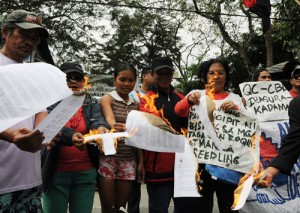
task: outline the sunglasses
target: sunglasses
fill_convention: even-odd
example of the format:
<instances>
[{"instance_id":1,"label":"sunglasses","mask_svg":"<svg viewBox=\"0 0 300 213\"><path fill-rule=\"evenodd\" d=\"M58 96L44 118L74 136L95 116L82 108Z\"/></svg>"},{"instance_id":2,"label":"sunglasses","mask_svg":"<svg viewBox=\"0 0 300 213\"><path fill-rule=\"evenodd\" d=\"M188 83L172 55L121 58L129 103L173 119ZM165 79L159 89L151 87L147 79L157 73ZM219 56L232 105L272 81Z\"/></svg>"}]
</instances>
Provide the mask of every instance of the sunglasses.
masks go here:
<instances>
[{"instance_id":1,"label":"sunglasses","mask_svg":"<svg viewBox=\"0 0 300 213\"><path fill-rule=\"evenodd\" d=\"M77 76L67 76L66 81L69 82L81 82L85 79L83 77Z\"/></svg>"},{"instance_id":2,"label":"sunglasses","mask_svg":"<svg viewBox=\"0 0 300 213\"><path fill-rule=\"evenodd\" d=\"M300 77L300 73L298 74L296 74L292 75L293 80L294 79L298 79Z\"/></svg>"}]
</instances>

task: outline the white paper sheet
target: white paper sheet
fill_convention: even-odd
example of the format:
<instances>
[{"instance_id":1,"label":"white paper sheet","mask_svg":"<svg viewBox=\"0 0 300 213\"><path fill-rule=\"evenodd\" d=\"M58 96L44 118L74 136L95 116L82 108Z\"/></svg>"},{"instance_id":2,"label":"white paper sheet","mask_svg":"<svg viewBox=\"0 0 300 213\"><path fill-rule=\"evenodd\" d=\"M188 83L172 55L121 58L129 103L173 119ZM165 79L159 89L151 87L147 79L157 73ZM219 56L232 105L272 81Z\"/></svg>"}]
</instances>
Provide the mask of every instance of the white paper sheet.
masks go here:
<instances>
[{"instance_id":1,"label":"white paper sheet","mask_svg":"<svg viewBox=\"0 0 300 213\"><path fill-rule=\"evenodd\" d=\"M0 100L1 98L0 107L0 132L29 117L43 110L52 104L71 95L72 91L67 87L65 74L57 68L49 64L43 63L30 63L24 64L17 64L0 66Z\"/></svg>"},{"instance_id":2,"label":"white paper sheet","mask_svg":"<svg viewBox=\"0 0 300 213\"><path fill-rule=\"evenodd\" d=\"M43 142L44 143L51 141L55 136L64 126L71 117L76 113L80 106L82 106L85 97L84 95L80 96L71 95L59 103L54 109L35 129L37 129L44 133L45 138Z\"/></svg>"},{"instance_id":3,"label":"white paper sheet","mask_svg":"<svg viewBox=\"0 0 300 213\"><path fill-rule=\"evenodd\" d=\"M128 114L126 124L127 131L129 132L129 138L124 141L128 145L147 150L161 152L184 152L184 145L185 137L182 135L177 135L161 129L150 124L146 118L143 115L144 112L141 112L133 110Z\"/></svg>"},{"instance_id":4,"label":"white paper sheet","mask_svg":"<svg viewBox=\"0 0 300 213\"><path fill-rule=\"evenodd\" d=\"M110 133L98 134L92 135L85 137L85 141L92 141L96 139L102 139L103 143L103 150L105 155L111 155L116 154L116 150L114 144L114 139L121 137L128 137L128 132L120 132L116 133Z\"/></svg>"},{"instance_id":5,"label":"white paper sheet","mask_svg":"<svg viewBox=\"0 0 300 213\"><path fill-rule=\"evenodd\" d=\"M195 176L198 165L198 164L193 152L192 147L189 143L187 139L185 142L185 149L184 153L176 153L175 156L175 160L174 181L174 197L200 197L200 194L198 193L196 183Z\"/></svg>"}]
</instances>

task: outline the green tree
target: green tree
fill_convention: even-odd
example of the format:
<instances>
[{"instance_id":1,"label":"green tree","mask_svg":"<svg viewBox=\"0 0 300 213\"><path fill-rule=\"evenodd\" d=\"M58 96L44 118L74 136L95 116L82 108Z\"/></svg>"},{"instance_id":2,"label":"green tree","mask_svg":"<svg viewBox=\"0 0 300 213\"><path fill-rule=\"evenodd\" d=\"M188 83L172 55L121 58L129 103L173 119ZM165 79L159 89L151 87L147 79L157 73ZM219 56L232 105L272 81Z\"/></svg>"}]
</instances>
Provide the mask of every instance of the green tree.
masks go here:
<instances>
[{"instance_id":1,"label":"green tree","mask_svg":"<svg viewBox=\"0 0 300 213\"><path fill-rule=\"evenodd\" d=\"M103 15L103 6L94 7L93 5L85 3L78 3L75 1L31 0L11 0L7 1L1 0L1 7L0 11L2 15L2 19L10 12L17 9L24 9L35 13L41 15L45 27L49 30L50 36L48 42L54 58L54 59L58 65L65 61L78 61L86 66L86 70L90 67L101 67L98 59L102 57L101 53L102 47L93 34L93 32L100 31L102 27L97 19Z\"/></svg>"}]
</instances>

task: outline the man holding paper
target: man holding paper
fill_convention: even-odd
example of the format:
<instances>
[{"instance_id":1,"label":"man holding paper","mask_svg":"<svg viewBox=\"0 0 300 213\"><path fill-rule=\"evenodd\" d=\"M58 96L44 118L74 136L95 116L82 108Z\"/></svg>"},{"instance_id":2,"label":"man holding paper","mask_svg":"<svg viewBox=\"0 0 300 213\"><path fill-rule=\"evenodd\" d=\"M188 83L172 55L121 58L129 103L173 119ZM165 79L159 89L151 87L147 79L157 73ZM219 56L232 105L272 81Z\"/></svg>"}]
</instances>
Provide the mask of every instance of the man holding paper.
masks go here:
<instances>
[{"instance_id":1,"label":"man holding paper","mask_svg":"<svg viewBox=\"0 0 300 213\"><path fill-rule=\"evenodd\" d=\"M46 111L35 114L4 131L0 133L0 168L1 172L0 179L0 212L37 212L42 211L42 209L38 187L42 182L41 178L40 161L40 149L44 137L43 133L37 130L32 131L47 115ZM21 63L35 50L41 38L48 38L48 33L41 23L41 18L33 13L22 10L16 10L8 15L2 26L2 38L4 42L0 55L0 66L5 65Z\"/></svg>"}]
</instances>

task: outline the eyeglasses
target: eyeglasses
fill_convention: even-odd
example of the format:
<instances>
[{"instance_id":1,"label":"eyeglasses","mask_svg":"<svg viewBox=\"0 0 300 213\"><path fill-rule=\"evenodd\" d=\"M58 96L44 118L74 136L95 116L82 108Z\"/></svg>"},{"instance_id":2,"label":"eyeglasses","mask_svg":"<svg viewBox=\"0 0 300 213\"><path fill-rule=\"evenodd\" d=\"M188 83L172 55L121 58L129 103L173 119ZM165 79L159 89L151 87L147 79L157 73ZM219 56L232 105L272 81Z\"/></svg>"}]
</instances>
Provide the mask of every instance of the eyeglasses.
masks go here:
<instances>
[{"instance_id":1,"label":"eyeglasses","mask_svg":"<svg viewBox=\"0 0 300 213\"><path fill-rule=\"evenodd\" d=\"M77 76L67 76L66 81L69 82L81 82L85 79L83 77Z\"/></svg>"}]
</instances>

